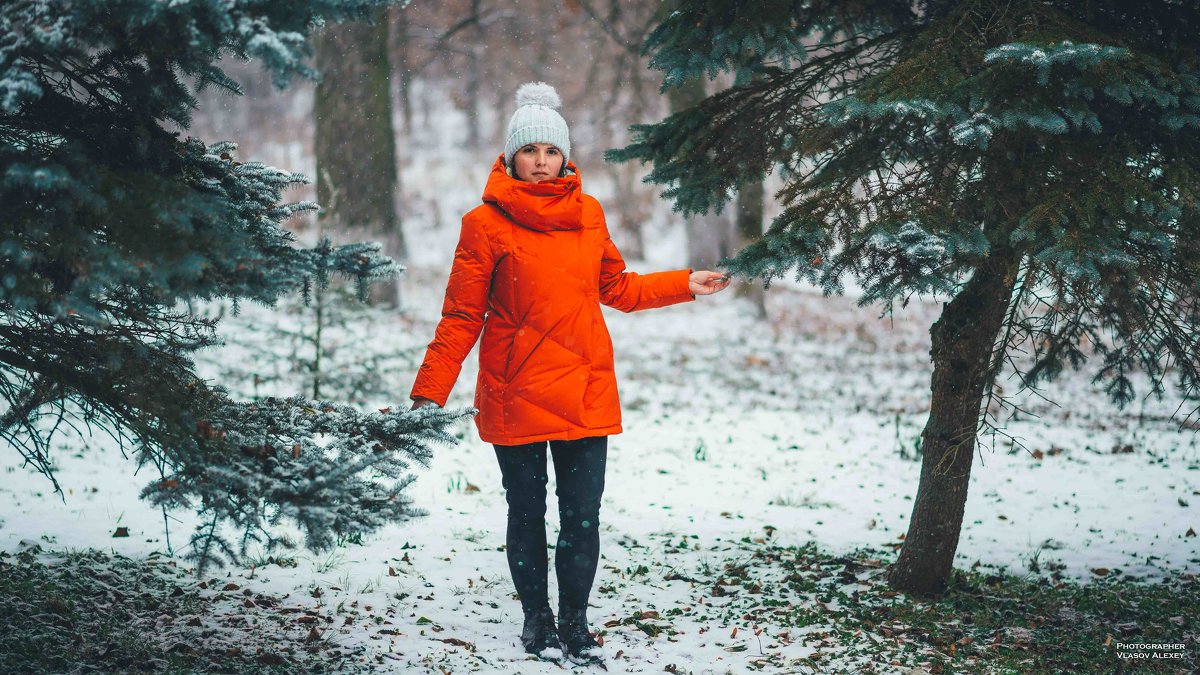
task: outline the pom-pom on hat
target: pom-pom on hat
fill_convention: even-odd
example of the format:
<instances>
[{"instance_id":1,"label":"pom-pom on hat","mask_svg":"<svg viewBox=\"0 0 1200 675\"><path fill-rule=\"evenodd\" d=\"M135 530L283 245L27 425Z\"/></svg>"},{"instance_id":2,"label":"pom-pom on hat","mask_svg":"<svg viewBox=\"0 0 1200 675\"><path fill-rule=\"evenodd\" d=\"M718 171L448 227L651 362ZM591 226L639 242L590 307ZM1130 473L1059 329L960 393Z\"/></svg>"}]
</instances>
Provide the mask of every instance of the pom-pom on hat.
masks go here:
<instances>
[{"instance_id":1,"label":"pom-pom on hat","mask_svg":"<svg viewBox=\"0 0 1200 675\"><path fill-rule=\"evenodd\" d=\"M504 152L506 166L511 167L514 155L519 148L531 143L547 143L555 146L562 152L564 159L564 166L570 158L570 143L568 126L557 110L561 105L561 100L553 87L543 82L524 83L516 93L517 108L509 122Z\"/></svg>"}]
</instances>

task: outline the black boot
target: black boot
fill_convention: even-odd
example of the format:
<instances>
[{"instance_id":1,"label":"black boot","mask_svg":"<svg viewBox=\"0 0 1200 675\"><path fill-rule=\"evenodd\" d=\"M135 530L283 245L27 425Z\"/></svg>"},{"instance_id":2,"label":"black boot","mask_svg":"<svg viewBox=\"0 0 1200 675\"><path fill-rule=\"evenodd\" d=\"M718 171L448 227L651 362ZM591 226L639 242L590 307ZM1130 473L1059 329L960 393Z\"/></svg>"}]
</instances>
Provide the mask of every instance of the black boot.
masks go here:
<instances>
[{"instance_id":1,"label":"black boot","mask_svg":"<svg viewBox=\"0 0 1200 675\"><path fill-rule=\"evenodd\" d=\"M569 660L577 664L594 664L603 666L604 661L600 646L592 637L587 626L586 609L580 609L560 608L560 613L558 621L558 634L563 646L563 650Z\"/></svg>"},{"instance_id":2,"label":"black boot","mask_svg":"<svg viewBox=\"0 0 1200 675\"><path fill-rule=\"evenodd\" d=\"M523 629L521 636L521 642L526 652L540 657L544 656L553 658L558 655L542 654L547 649L562 650L558 636L555 630L555 617L549 606L544 606L538 609L525 612Z\"/></svg>"}]
</instances>

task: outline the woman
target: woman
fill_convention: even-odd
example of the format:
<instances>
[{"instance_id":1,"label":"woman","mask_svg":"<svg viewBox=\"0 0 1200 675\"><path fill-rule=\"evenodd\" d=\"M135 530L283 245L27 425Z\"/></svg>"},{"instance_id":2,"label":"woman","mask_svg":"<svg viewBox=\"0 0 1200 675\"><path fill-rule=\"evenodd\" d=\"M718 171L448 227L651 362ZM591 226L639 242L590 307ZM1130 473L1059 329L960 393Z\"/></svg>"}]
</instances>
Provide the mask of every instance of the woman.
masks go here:
<instances>
[{"instance_id":1,"label":"woman","mask_svg":"<svg viewBox=\"0 0 1200 675\"><path fill-rule=\"evenodd\" d=\"M599 202L582 191L579 171L571 161L568 126L557 111L560 101L552 86L532 82L518 89L516 110L509 123L505 149L491 169L481 204L464 216L439 322L410 394L415 408L432 403L443 407L465 359L482 331L475 405L479 412L475 420L481 439L494 445L508 502L507 559L525 617L521 640L526 651L540 656L546 648L561 648L573 662L600 661L599 649L588 631L585 612L599 557L598 519L607 453L607 436L622 432L611 342L599 303L628 312L689 301L726 288L729 279L715 272L680 270L641 275L625 271L625 263L610 238ZM559 585L558 630L547 596L547 564L545 524L548 443L554 461L561 522L554 562Z\"/></svg>"}]
</instances>

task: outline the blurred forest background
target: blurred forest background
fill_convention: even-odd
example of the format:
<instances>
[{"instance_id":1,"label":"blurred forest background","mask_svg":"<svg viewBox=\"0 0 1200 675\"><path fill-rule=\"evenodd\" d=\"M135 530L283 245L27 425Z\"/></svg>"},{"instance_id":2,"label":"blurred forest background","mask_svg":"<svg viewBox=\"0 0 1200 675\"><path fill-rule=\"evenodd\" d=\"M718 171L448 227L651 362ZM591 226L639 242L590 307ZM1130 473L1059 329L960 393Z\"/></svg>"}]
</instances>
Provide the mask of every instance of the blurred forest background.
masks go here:
<instances>
[{"instance_id":1,"label":"blurred forest background","mask_svg":"<svg viewBox=\"0 0 1200 675\"><path fill-rule=\"evenodd\" d=\"M324 232L337 242L367 239L384 242L385 252L410 267L448 263L461 214L478 204L488 170L501 150L516 88L527 81L545 81L558 89L572 136L572 159L581 171L586 191L600 198L616 242L628 260L652 259L657 264L712 268L745 241L759 235L770 212L761 184L742 191L735 207L721 214L680 219L658 195L659 189L640 183L647 169L635 163L609 164L602 159L605 150L629 143L629 125L657 121L733 83L730 77L661 92L661 72L650 70L639 52L644 37L672 6L670 2L603 0L415 0L409 6L381 11L374 23L327 25L317 37L313 66L325 76L320 84L298 78L280 90L260 64L224 61L221 65L245 90L240 98L209 90L200 92L200 108L188 133L206 142L229 140L239 143L239 156L308 175L313 182L285 195L291 200L316 200L322 207L320 218L309 212L288 222L304 240ZM764 313L761 288L749 283L740 290ZM375 291L376 302L400 301L396 285ZM659 240L666 249L649 257L647 247Z\"/></svg>"}]
</instances>

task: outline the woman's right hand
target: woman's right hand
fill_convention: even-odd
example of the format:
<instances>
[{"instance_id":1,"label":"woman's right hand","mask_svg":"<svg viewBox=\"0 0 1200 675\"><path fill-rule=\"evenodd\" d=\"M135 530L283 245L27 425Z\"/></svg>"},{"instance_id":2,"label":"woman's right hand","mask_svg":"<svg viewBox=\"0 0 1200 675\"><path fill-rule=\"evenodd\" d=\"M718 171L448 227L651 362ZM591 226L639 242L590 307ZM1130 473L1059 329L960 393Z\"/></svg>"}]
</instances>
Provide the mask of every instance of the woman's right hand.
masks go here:
<instances>
[{"instance_id":1,"label":"woman's right hand","mask_svg":"<svg viewBox=\"0 0 1200 675\"><path fill-rule=\"evenodd\" d=\"M422 398L417 397L414 401L411 410L415 410L430 404L436 405L436 403L430 399Z\"/></svg>"}]
</instances>

